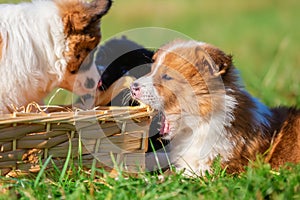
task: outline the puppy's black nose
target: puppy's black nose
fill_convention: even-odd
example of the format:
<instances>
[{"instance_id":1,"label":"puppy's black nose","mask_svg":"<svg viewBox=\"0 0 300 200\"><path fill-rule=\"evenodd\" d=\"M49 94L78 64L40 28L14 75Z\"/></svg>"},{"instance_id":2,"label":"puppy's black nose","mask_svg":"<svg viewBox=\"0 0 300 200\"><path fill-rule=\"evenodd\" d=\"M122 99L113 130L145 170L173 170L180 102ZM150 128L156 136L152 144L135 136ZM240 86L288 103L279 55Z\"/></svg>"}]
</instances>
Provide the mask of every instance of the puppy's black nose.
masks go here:
<instances>
[{"instance_id":1,"label":"puppy's black nose","mask_svg":"<svg viewBox=\"0 0 300 200\"><path fill-rule=\"evenodd\" d=\"M85 87L89 89L90 89L94 88L96 83L95 83L94 79L90 78L87 78L84 84Z\"/></svg>"}]
</instances>

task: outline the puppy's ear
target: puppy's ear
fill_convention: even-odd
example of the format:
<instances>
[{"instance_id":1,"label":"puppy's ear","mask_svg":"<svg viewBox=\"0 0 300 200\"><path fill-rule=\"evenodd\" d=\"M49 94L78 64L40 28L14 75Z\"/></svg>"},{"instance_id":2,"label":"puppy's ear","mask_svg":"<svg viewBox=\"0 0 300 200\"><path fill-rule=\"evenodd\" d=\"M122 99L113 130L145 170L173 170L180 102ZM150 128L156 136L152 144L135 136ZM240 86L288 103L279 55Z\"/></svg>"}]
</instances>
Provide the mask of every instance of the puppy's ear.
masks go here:
<instances>
[{"instance_id":1,"label":"puppy's ear","mask_svg":"<svg viewBox=\"0 0 300 200\"><path fill-rule=\"evenodd\" d=\"M204 51L204 49L199 46L198 45L195 49L195 60L196 58L195 64L198 70L202 73L209 73L210 75L214 75L218 73L219 71L219 70L214 61L209 55L209 54Z\"/></svg>"},{"instance_id":2,"label":"puppy's ear","mask_svg":"<svg viewBox=\"0 0 300 200\"><path fill-rule=\"evenodd\" d=\"M209 45L204 45L202 48L208 55L214 63L215 65L213 74L216 76L222 75L225 74L232 65L232 56L230 55L225 54L224 52L217 48L213 46Z\"/></svg>"},{"instance_id":3,"label":"puppy's ear","mask_svg":"<svg viewBox=\"0 0 300 200\"><path fill-rule=\"evenodd\" d=\"M79 0L55 0L56 4L57 4L61 14L63 20L65 31L65 33L69 35L73 33L81 32L87 30L91 27L93 27L95 23L99 23L102 16L104 16L109 10L111 6L112 2L111 0L95 0L91 2L90 3Z\"/></svg>"},{"instance_id":4,"label":"puppy's ear","mask_svg":"<svg viewBox=\"0 0 300 200\"><path fill-rule=\"evenodd\" d=\"M112 0L93 0L95 1L91 2L89 6L92 14L90 19L89 24L92 24L99 21L100 20L102 16L106 15L110 8L112 4Z\"/></svg>"}]
</instances>

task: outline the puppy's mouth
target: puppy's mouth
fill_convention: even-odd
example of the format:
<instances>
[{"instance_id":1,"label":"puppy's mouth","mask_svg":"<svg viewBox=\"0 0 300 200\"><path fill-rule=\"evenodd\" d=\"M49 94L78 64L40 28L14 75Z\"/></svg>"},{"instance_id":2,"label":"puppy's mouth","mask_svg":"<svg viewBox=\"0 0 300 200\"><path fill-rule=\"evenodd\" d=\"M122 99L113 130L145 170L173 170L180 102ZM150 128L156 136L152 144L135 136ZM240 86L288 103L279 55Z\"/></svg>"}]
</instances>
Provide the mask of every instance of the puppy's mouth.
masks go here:
<instances>
[{"instance_id":1,"label":"puppy's mouth","mask_svg":"<svg viewBox=\"0 0 300 200\"><path fill-rule=\"evenodd\" d=\"M159 112L160 112L161 121L159 122L160 127L158 130L163 139L170 139L171 132L171 128L170 123L167 119L166 116L161 108L161 107L156 105L155 100L158 101L158 99L153 100L153 97L152 99L148 97L152 97L150 95L146 95L142 93L142 90L140 84L137 82L133 82L130 87L130 90L132 98L144 104L150 105L151 107ZM146 98L146 102L145 100Z\"/></svg>"}]
</instances>

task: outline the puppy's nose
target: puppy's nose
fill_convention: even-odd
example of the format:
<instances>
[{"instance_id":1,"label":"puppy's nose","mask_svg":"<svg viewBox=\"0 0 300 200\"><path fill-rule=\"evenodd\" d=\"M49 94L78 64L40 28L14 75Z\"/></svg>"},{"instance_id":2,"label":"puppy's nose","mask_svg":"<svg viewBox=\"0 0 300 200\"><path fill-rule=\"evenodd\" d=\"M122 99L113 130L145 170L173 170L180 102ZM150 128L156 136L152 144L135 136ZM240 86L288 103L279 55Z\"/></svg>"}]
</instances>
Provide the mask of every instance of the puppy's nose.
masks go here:
<instances>
[{"instance_id":1,"label":"puppy's nose","mask_svg":"<svg viewBox=\"0 0 300 200\"><path fill-rule=\"evenodd\" d=\"M136 82L133 82L130 88L131 90L131 95L135 98L140 98L141 93L140 90L140 84Z\"/></svg>"},{"instance_id":2,"label":"puppy's nose","mask_svg":"<svg viewBox=\"0 0 300 200\"><path fill-rule=\"evenodd\" d=\"M97 87L97 89L101 90L102 88L102 81L101 78L98 82Z\"/></svg>"},{"instance_id":3,"label":"puppy's nose","mask_svg":"<svg viewBox=\"0 0 300 200\"><path fill-rule=\"evenodd\" d=\"M96 85L96 84L94 80L94 79L91 78L87 78L84 84L85 87L89 89L91 89L95 87Z\"/></svg>"}]
</instances>

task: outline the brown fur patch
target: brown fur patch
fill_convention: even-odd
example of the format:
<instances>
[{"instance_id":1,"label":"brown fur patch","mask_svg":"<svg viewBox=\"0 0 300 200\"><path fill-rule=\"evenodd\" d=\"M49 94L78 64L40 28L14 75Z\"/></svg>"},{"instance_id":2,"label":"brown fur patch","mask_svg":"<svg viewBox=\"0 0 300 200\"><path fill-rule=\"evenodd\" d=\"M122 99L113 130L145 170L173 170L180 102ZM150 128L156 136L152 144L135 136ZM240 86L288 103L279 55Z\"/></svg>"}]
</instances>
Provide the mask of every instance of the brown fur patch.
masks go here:
<instances>
[{"instance_id":1,"label":"brown fur patch","mask_svg":"<svg viewBox=\"0 0 300 200\"><path fill-rule=\"evenodd\" d=\"M216 103L212 103L212 94L216 100L217 94L224 93L223 83L216 75L219 71L219 66L224 66L224 64L221 65L221 60L225 58L220 57L218 65L215 65L209 56L202 49L195 46L191 47L181 47L177 48L171 52L166 52L171 45L169 44L160 50L159 50L153 58L157 60L152 67L159 67L157 72L154 75L154 80L155 86L160 96L163 96L165 104L164 108L167 113L178 113L182 111L181 109L185 107L184 105L190 105L188 112L196 114L196 115L200 113L202 117L208 120L211 116L212 110L219 109ZM156 66L161 57L165 53L163 61L160 66ZM164 80L162 75L166 75L172 78L171 80ZM231 65L231 57L228 55L226 62ZM212 48L210 45L207 49ZM220 98L221 102L224 99ZM226 68L223 67L222 70Z\"/></svg>"},{"instance_id":2,"label":"brown fur patch","mask_svg":"<svg viewBox=\"0 0 300 200\"><path fill-rule=\"evenodd\" d=\"M278 168L282 165L288 162L291 163L296 163L300 162L300 110L297 110L293 108L289 108L291 109L286 109L284 110L287 110L282 112L287 112L287 116L284 121L281 128L280 127L279 132L275 138L271 149L269 154L266 158L266 161L270 163L273 168ZM278 109L283 110L282 107Z\"/></svg>"},{"instance_id":3,"label":"brown fur patch","mask_svg":"<svg viewBox=\"0 0 300 200\"><path fill-rule=\"evenodd\" d=\"M222 74L226 72L232 65L232 56L230 55L225 54L223 51L218 48L213 46L209 44L206 44L202 46L201 47L212 59L215 63L218 68L218 71L222 73Z\"/></svg>"},{"instance_id":4,"label":"brown fur patch","mask_svg":"<svg viewBox=\"0 0 300 200\"><path fill-rule=\"evenodd\" d=\"M64 77L62 81L59 86L62 88L66 89L70 91L74 91L74 89L76 90L76 88L73 88L74 86L74 82L75 82L77 77L76 75L78 71L77 69L76 73L72 71L68 70L65 71ZM80 67L80 71L82 71L82 72L89 69L92 65L93 59L93 53L89 53L81 64Z\"/></svg>"},{"instance_id":5,"label":"brown fur patch","mask_svg":"<svg viewBox=\"0 0 300 200\"><path fill-rule=\"evenodd\" d=\"M101 38L100 25L100 21L101 17L107 13L110 8L111 4L111 0L99 0L88 3L78 0L73 0L65 1L55 0L56 3L60 11L60 15L61 15L64 26L64 32L66 36L68 43L68 51L64 53L68 60L67 70L65 80L69 79L72 75L77 73L79 69L82 70L81 65L85 59L88 54L99 44ZM64 87L64 84L61 86Z\"/></svg>"},{"instance_id":6,"label":"brown fur patch","mask_svg":"<svg viewBox=\"0 0 300 200\"><path fill-rule=\"evenodd\" d=\"M225 87L233 89L234 92L228 91L226 92L234 97L238 100L238 105L234 112L235 120L232 124L233 126L226 131L233 133L232 134L232 139L236 143L232 158L229 162L223 163L224 168L226 165L228 173L234 173L243 171L245 166L249 163L250 160L255 160L258 154L263 155L267 154L265 161L270 163L273 168L278 168L282 165L288 162L296 163L300 161L300 111L295 109L281 108L272 109L272 117L266 117L270 124L270 127L260 126L262 127L254 127L255 117L252 112L256 106L248 95L241 91L237 75L234 71L235 69L232 62L232 56L226 54L217 48L210 45L204 45L203 49L210 55L220 70ZM240 138L244 139L245 143L241 142Z\"/></svg>"},{"instance_id":7,"label":"brown fur patch","mask_svg":"<svg viewBox=\"0 0 300 200\"><path fill-rule=\"evenodd\" d=\"M191 110L184 110L187 112L199 114L199 111L203 117L210 113L211 109L210 100L203 97L197 98L201 94L203 95L208 93L208 89L202 75L199 72L195 67L193 58L190 60L186 60L185 57L184 50L170 53L167 53L163 62L159 69L158 73L154 77L154 83L160 83L155 85L160 95L164 97L165 107L165 111L171 113L180 113L182 108L186 107L183 105L190 105ZM165 80L161 75L166 75L172 78L171 80ZM190 56L194 55L192 52ZM196 109L198 106L199 110Z\"/></svg>"}]
</instances>

